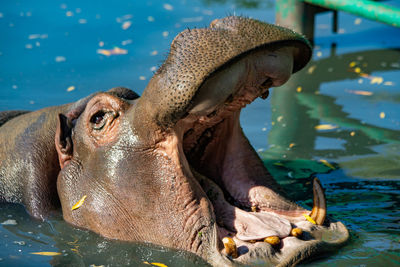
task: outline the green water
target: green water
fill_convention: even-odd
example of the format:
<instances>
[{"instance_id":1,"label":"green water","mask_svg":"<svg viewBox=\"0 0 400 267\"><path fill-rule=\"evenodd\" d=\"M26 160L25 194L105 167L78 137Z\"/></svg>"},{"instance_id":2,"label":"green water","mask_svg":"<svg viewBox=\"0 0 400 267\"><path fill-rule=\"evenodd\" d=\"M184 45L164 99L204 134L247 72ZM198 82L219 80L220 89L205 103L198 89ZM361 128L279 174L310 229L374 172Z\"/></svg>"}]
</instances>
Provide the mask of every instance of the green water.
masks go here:
<instances>
[{"instance_id":1,"label":"green water","mask_svg":"<svg viewBox=\"0 0 400 267\"><path fill-rule=\"evenodd\" d=\"M257 100L243 111L241 121L246 135L267 166L293 199L309 208L312 204L311 176L317 176L326 190L329 215L343 222L351 231L351 241L335 253L303 265L312 266L395 266L400 265L400 122L400 30L395 28L340 13L338 34L330 33L331 14L327 13L317 17L315 48L313 59L304 70L293 76L285 86L273 89L267 101ZM85 3L74 1L43 1L39 4L29 1L16 1L0 4L0 110L13 109L35 109L76 100L98 90L104 90L116 86L125 86L141 93L155 69L164 59L170 43L175 35L186 28L203 27L214 19L231 14L241 14L270 22L274 21L274 1L181 1L175 0L170 2L152 1L129 1ZM2 204L0 208L0 223L7 223L0 226L0 266L100 266L147 266L143 262L159 262L171 266L203 266L202 260L187 253L145 244L132 244L107 240L95 234L68 226L58 214L44 222L32 220L20 205ZM126 50L127 54L106 57L98 53L98 49L111 49L116 46ZM30 254L42 251L60 252L59 256L50 257ZM128 21L132 24L125 30L123 24ZM399 5L396 1L384 1L389 4Z\"/></svg>"}]
</instances>

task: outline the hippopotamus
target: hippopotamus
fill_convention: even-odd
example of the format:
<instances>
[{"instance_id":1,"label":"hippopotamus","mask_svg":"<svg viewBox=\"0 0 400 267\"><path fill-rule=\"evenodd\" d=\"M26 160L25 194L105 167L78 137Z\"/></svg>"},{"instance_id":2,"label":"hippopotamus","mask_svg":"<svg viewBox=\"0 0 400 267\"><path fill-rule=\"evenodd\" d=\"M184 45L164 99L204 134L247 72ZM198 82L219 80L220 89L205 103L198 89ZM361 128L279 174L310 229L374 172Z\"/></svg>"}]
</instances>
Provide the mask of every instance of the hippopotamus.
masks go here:
<instances>
[{"instance_id":1,"label":"hippopotamus","mask_svg":"<svg viewBox=\"0 0 400 267\"><path fill-rule=\"evenodd\" d=\"M90 230L107 238L135 242L148 242L195 253L214 266L228 266L260 264L291 266L336 249L345 243L350 234L342 223L326 216L326 202L324 192L318 179L313 180L314 205L311 211L290 200L270 174L244 134L239 119L241 109L259 97L266 98L271 87L277 87L285 83L291 75L304 67L310 59L312 52L309 42L302 36L288 29L243 17L231 16L213 21L209 27L182 31L172 42L168 57L149 82L141 96L126 88L117 87L105 92L95 93L74 103L51 107L32 112L15 111L0 113L0 193L2 201L22 203L33 217L44 219L61 208L64 220L77 227Z\"/></svg>"}]
</instances>

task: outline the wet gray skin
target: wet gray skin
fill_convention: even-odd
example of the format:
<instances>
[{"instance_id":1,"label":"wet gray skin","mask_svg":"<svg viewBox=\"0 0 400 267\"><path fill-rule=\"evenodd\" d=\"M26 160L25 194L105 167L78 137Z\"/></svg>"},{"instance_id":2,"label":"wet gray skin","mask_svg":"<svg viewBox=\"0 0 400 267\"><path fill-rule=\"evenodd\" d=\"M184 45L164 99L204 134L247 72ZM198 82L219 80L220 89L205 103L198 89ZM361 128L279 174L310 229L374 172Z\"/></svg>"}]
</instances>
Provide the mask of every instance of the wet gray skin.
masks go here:
<instances>
[{"instance_id":1,"label":"wet gray skin","mask_svg":"<svg viewBox=\"0 0 400 267\"><path fill-rule=\"evenodd\" d=\"M241 264L268 264L289 266L337 249L348 240L348 232L344 225L326 218L323 191L316 182L313 212L308 211L288 199L266 169L244 135L239 122L240 110L258 97L267 98L269 88L281 85L287 81L291 74L304 67L311 57L311 47L303 37L289 30L250 19L238 17L229 17L212 22L209 28L184 31L174 39L168 58L151 80L141 97L126 89L117 88L105 93L98 93L76 103L21 115L7 122L0 128L1 192L4 201L23 202L34 217L45 217L60 201L64 219L73 225L90 230L109 238L130 241L143 241L193 252L217 267ZM12 156L5 147L5 131L15 125L23 125L16 130L18 138L11 139L14 149L22 144L40 151L42 156L32 155L31 150ZM233 253L221 243L224 237L231 237L237 248ZM47 135L39 135L43 128L55 137L55 149L49 144ZM280 244L272 245L262 240L273 235L280 238ZM291 235L292 228L302 228L303 234L297 237ZM85 196L83 203L77 210L71 208ZM310 215L317 224L307 221L303 214ZM21 174L28 179L23 181L17 179ZM29 165L22 159L29 157Z\"/></svg>"}]
</instances>

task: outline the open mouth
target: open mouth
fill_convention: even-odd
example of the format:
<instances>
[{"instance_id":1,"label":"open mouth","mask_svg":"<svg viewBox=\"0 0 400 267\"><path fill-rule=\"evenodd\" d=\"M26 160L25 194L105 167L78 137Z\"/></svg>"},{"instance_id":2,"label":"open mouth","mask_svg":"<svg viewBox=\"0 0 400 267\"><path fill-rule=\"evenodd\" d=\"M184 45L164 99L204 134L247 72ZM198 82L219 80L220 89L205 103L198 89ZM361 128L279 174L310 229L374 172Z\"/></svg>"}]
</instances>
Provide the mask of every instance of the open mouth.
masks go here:
<instances>
[{"instance_id":1,"label":"open mouth","mask_svg":"<svg viewBox=\"0 0 400 267\"><path fill-rule=\"evenodd\" d=\"M275 59L272 63L273 69L278 71L268 75L270 66L260 68L251 58L239 63L238 67L232 66L229 71L218 73L199 89L200 93L195 97L191 110L175 124L174 131L178 138L179 161L187 173L196 178L212 205L216 220L218 237L221 253L238 261L247 263L252 259L264 259L279 258L279 252L285 250L294 250L298 245L298 241L311 241L315 239L310 229L323 225L326 219L326 203L324 193L318 179L314 180L314 206L311 212L299 206L288 199L266 169L257 154L252 148L242 131L239 120L241 109L259 97L265 99L268 95L270 86L278 86L288 80L288 72L278 70L287 68L286 60L279 51L268 51L256 57L264 56ZM202 94L209 94L203 98Z\"/></svg>"}]
</instances>

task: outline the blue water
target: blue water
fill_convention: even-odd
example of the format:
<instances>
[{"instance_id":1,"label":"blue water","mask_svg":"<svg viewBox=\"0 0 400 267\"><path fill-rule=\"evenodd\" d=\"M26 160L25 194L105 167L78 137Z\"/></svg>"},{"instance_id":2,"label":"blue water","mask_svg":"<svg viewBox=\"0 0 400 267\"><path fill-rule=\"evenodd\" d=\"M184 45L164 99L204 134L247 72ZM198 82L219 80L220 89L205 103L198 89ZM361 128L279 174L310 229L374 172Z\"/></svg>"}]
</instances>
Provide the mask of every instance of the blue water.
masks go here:
<instances>
[{"instance_id":1,"label":"blue water","mask_svg":"<svg viewBox=\"0 0 400 267\"><path fill-rule=\"evenodd\" d=\"M343 13L339 13L339 33L331 33L332 15L328 12L317 16L315 47L313 59L304 70L293 76L285 86L273 89L267 101L257 100L242 112L242 125L251 142L273 174L294 199L304 206L311 206L311 174L317 174L326 190L329 215L345 223L351 232L351 241L337 253L307 264L313 266L400 266L400 151L400 29L391 27ZM204 27L216 18L232 14L248 16L272 23L275 19L274 1L241 1L237 0L215 1L210 0L198 1L57 1L3 1L0 5L0 110L15 109L33 110L74 101L93 92L117 86L125 86L141 93L154 72L166 57L171 42L176 34L187 28ZM92 264L116 266L127 265L137 266L145 262L161 262L170 266L182 266L205 265L202 261L186 253L149 245L124 243L106 240L92 233L76 229L68 225L59 217L43 222L32 220L20 205L2 204L0 208L0 222L13 223L0 226L0 266L38 266L61 265L88 266ZM111 49L115 47L126 50L126 54L105 56L98 49ZM41 251L59 251L61 256L51 257L29 254ZM400 7L398 1L383 2ZM329 129L320 129L318 125L328 125Z\"/></svg>"}]
</instances>

